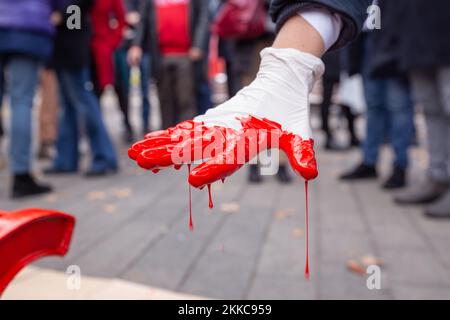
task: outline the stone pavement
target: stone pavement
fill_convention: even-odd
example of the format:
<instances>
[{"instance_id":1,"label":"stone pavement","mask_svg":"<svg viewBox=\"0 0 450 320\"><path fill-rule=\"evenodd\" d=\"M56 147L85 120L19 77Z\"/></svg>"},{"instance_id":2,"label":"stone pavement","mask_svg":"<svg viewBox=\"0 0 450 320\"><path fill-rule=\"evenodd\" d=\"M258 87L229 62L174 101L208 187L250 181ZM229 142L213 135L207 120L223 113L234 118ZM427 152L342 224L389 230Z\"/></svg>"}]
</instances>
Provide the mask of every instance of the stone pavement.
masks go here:
<instances>
[{"instance_id":1,"label":"stone pavement","mask_svg":"<svg viewBox=\"0 0 450 320\"><path fill-rule=\"evenodd\" d=\"M78 219L71 248L66 258L45 258L19 276L5 293L5 298L162 298L173 297L235 299L402 299L428 298L450 299L450 220L437 221L426 219L418 207L399 207L393 204L390 193L379 190L379 182L372 181L344 184L337 180L338 174L359 159L356 151L341 154L319 151L320 178L310 184L310 236L311 280L306 282L303 275L305 261L304 186L300 179L288 186L280 186L273 177L267 177L262 185L246 184L246 167L225 182L213 185L214 210L209 210L207 191L193 190L194 233L188 230L187 169L164 171L156 175L139 169L126 157L126 147L121 145L121 173L106 178L90 179L77 175L46 178L55 186L56 193L43 197L18 201L8 199L8 176L5 170L0 171L0 207L5 210L33 207L53 208L73 214ZM369 290L366 285L367 275L349 271L347 261L368 255L383 260L381 290ZM67 280L66 269L72 265L79 265L87 290L68 294L65 284ZM411 182L417 181L426 163L423 150L412 150ZM108 113L109 127L117 139L119 123L116 107ZM381 169L384 175L388 174L390 152L384 149ZM97 291L88 290L98 283Z\"/></svg>"}]
</instances>

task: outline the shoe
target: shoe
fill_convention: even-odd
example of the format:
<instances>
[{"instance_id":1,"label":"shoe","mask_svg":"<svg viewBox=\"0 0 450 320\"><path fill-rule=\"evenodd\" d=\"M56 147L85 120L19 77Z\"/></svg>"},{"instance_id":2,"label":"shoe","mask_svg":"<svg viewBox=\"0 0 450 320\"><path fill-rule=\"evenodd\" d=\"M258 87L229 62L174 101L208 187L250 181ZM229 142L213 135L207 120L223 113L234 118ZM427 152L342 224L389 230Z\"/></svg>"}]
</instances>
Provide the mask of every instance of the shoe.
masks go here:
<instances>
[{"instance_id":1,"label":"shoe","mask_svg":"<svg viewBox=\"0 0 450 320\"><path fill-rule=\"evenodd\" d=\"M325 150L332 151L343 151L346 149L341 146L340 146L336 143L334 139L330 138L327 138L325 145Z\"/></svg>"},{"instance_id":2,"label":"shoe","mask_svg":"<svg viewBox=\"0 0 450 320\"><path fill-rule=\"evenodd\" d=\"M123 138L125 143L128 144L132 143L134 140L134 136L133 132L131 128L127 129L126 130L124 133L124 137Z\"/></svg>"},{"instance_id":3,"label":"shoe","mask_svg":"<svg viewBox=\"0 0 450 320\"><path fill-rule=\"evenodd\" d=\"M42 160L51 159L51 148L52 144L46 143L42 143L39 148L37 155L38 159Z\"/></svg>"},{"instance_id":4,"label":"shoe","mask_svg":"<svg viewBox=\"0 0 450 320\"><path fill-rule=\"evenodd\" d=\"M118 172L118 168L116 167L111 167L113 168L95 169L91 169L85 173L85 177L100 177L105 176L111 174L115 174Z\"/></svg>"},{"instance_id":5,"label":"shoe","mask_svg":"<svg viewBox=\"0 0 450 320\"><path fill-rule=\"evenodd\" d=\"M349 180L368 179L373 179L377 178L377 172L375 166L364 165L363 163L361 164L351 171L340 176L341 181L342 180Z\"/></svg>"},{"instance_id":6,"label":"shoe","mask_svg":"<svg viewBox=\"0 0 450 320\"><path fill-rule=\"evenodd\" d=\"M13 185L11 197L15 199L34 195L38 195L48 193L50 193L52 190L51 186L45 184L41 184L37 183L33 177L29 173L23 174L15 175L13 179Z\"/></svg>"},{"instance_id":7,"label":"shoe","mask_svg":"<svg viewBox=\"0 0 450 320\"><path fill-rule=\"evenodd\" d=\"M350 141L350 147L359 147L361 143L360 142L358 138L354 137L352 137Z\"/></svg>"},{"instance_id":8,"label":"shoe","mask_svg":"<svg viewBox=\"0 0 450 320\"><path fill-rule=\"evenodd\" d=\"M287 170L287 167L284 165L280 165L277 174L278 181L283 184L287 184L293 181Z\"/></svg>"},{"instance_id":9,"label":"shoe","mask_svg":"<svg viewBox=\"0 0 450 320\"><path fill-rule=\"evenodd\" d=\"M405 187L406 183L406 173L405 169L395 167L393 172L391 176L382 186L383 189L389 190L401 188Z\"/></svg>"},{"instance_id":10,"label":"shoe","mask_svg":"<svg viewBox=\"0 0 450 320\"><path fill-rule=\"evenodd\" d=\"M425 209L425 215L432 218L450 218L450 191L448 191L436 202L429 206Z\"/></svg>"},{"instance_id":11,"label":"shoe","mask_svg":"<svg viewBox=\"0 0 450 320\"><path fill-rule=\"evenodd\" d=\"M251 183L260 183L262 182L262 178L260 174L259 167L258 165L253 164L249 166L249 172L248 181Z\"/></svg>"},{"instance_id":12,"label":"shoe","mask_svg":"<svg viewBox=\"0 0 450 320\"><path fill-rule=\"evenodd\" d=\"M394 197L394 201L398 204L427 204L435 201L442 197L447 191L449 189L447 185L435 182L428 179L423 182L404 192L400 193Z\"/></svg>"},{"instance_id":13,"label":"shoe","mask_svg":"<svg viewBox=\"0 0 450 320\"><path fill-rule=\"evenodd\" d=\"M43 170L44 174L51 175L59 175L70 174L74 174L78 172L78 170L76 169L63 169L52 167L48 168Z\"/></svg>"}]
</instances>

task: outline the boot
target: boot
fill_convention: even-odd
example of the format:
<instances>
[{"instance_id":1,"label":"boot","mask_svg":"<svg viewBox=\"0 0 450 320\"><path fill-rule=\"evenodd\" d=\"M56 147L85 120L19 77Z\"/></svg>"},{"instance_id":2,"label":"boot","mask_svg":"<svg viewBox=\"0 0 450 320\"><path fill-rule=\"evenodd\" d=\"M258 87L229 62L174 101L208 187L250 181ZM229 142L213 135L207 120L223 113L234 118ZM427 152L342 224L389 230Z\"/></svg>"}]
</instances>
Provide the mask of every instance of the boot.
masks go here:
<instances>
[{"instance_id":1,"label":"boot","mask_svg":"<svg viewBox=\"0 0 450 320\"><path fill-rule=\"evenodd\" d=\"M280 165L277 174L278 181L283 184L287 184L291 182L292 180L291 176L289 174L285 165Z\"/></svg>"},{"instance_id":2,"label":"boot","mask_svg":"<svg viewBox=\"0 0 450 320\"><path fill-rule=\"evenodd\" d=\"M383 184L382 188L388 190L396 189L404 187L406 184L406 170L398 167L395 167L393 172L389 179Z\"/></svg>"},{"instance_id":3,"label":"boot","mask_svg":"<svg viewBox=\"0 0 450 320\"><path fill-rule=\"evenodd\" d=\"M51 159L51 151L52 143L50 143L44 142L43 144L42 142L39 148L37 156L38 156L38 159L42 160Z\"/></svg>"},{"instance_id":4,"label":"boot","mask_svg":"<svg viewBox=\"0 0 450 320\"><path fill-rule=\"evenodd\" d=\"M14 198L22 198L28 196L43 194L51 192L52 188L48 185L42 184L37 183L33 177L28 173L24 174L18 174L14 176L13 181L13 187L11 197Z\"/></svg>"},{"instance_id":5,"label":"boot","mask_svg":"<svg viewBox=\"0 0 450 320\"><path fill-rule=\"evenodd\" d=\"M362 163L361 164L351 171L342 175L341 175L340 179L343 180L351 180L368 179L372 179L377 178L377 174L376 167L374 166L364 165L366 164Z\"/></svg>"},{"instance_id":6,"label":"boot","mask_svg":"<svg viewBox=\"0 0 450 320\"><path fill-rule=\"evenodd\" d=\"M248 181L251 183L260 183L262 182L262 178L259 171L259 166L255 164L251 164L249 167L249 172Z\"/></svg>"},{"instance_id":7,"label":"boot","mask_svg":"<svg viewBox=\"0 0 450 320\"><path fill-rule=\"evenodd\" d=\"M450 218L450 191L448 191L436 202L429 206L425 209L425 215L432 218Z\"/></svg>"},{"instance_id":8,"label":"boot","mask_svg":"<svg viewBox=\"0 0 450 320\"><path fill-rule=\"evenodd\" d=\"M440 183L427 179L426 181L404 192L399 194L394 197L394 201L399 204L425 204L433 202L437 200L445 194L448 189L447 185Z\"/></svg>"}]
</instances>

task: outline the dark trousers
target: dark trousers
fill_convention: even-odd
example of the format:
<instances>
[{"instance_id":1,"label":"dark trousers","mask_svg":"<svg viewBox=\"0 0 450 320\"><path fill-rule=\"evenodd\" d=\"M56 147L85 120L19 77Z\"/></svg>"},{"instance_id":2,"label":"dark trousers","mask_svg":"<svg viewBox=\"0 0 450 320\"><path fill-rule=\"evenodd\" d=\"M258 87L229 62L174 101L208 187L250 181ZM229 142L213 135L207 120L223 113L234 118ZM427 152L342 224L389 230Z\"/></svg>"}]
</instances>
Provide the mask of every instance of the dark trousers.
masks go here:
<instances>
[{"instance_id":1,"label":"dark trousers","mask_svg":"<svg viewBox=\"0 0 450 320\"><path fill-rule=\"evenodd\" d=\"M191 60L186 56L166 56L161 59L160 75L158 81L158 91L160 103L160 107L162 116L162 125L163 129L176 125L178 122L191 119L196 115L193 68Z\"/></svg>"},{"instance_id":2,"label":"dark trousers","mask_svg":"<svg viewBox=\"0 0 450 320\"><path fill-rule=\"evenodd\" d=\"M329 118L330 108L332 104L332 98L334 85L339 83L339 79L326 78L326 76L323 80L323 98L321 106L321 110L322 130L326 135L327 139L332 139L333 133L329 125ZM357 138L354 125L355 117L350 107L345 105L340 105L341 110L343 115L347 121L348 131L351 139L355 141L357 140Z\"/></svg>"}]
</instances>

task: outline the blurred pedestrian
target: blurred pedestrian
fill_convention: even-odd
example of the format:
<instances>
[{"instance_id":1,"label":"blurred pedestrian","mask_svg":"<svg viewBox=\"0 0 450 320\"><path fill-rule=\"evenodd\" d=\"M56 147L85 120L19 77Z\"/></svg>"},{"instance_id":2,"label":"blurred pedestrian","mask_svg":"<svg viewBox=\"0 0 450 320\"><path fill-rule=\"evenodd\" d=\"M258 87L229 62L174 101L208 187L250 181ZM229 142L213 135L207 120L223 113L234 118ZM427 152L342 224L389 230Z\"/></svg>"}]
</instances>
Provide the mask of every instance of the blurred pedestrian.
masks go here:
<instances>
[{"instance_id":1,"label":"blurred pedestrian","mask_svg":"<svg viewBox=\"0 0 450 320\"><path fill-rule=\"evenodd\" d=\"M395 197L396 203L407 204L426 204L431 203L425 210L425 214L430 217L450 218L450 77L450 39L447 31L450 26L449 14L450 10L450 2L445 0L438 0L431 2L423 0L411 1L401 0L393 3L389 1L384 1L390 13L389 18L396 21L396 27L402 35L391 50L396 50L399 54L402 69L409 72L411 79L416 101L422 105L425 115L427 130L427 146L429 159L427 177L423 182L414 185L409 189Z\"/></svg>"},{"instance_id":2,"label":"blurred pedestrian","mask_svg":"<svg viewBox=\"0 0 450 320\"><path fill-rule=\"evenodd\" d=\"M127 60L127 53L132 43L136 36L136 29L141 20L139 10L140 0L125 0L126 15L125 16L126 26L122 42L115 54L115 79L114 83L116 94L117 92L120 107L124 117L124 123L126 128L125 139L128 143L133 140L133 130L129 118L130 88L130 67ZM150 52L144 52L139 65L140 77L140 86L142 99L141 101L142 109L141 113L142 117L142 133L145 134L150 131L150 104L149 93L151 69Z\"/></svg>"},{"instance_id":3,"label":"blurred pedestrian","mask_svg":"<svg viewBox=\"0 0 450 320\"><path fill-rule=\"evenodd\" d=\"M331 52L324 55L323 60L325 67L325 72L322 81L322 85L323 89L322 94L321 112L322 130L325 134L326 139L325 142L325 150L340 151L347 149L343 146L340 146L336 141L332 128L330 126L330 110L333 104L334 105L338 106L343 115L346 119L348 132L350 137L349 147L359 146L359 141L356 135L354 124L355 116L351 107L338 101L334 101L332 98L336 96L335 91L341 84L341 56L340 52Z\"/></svg>"},{"instance_id":4,"label":"blurred pedestrian","mask_svg":"<svg viewBox=\"0 0 450 320\"><path fill-rule=\"evenodd\" d=\"M162 124L164 128L173 126L180 121L190 119L197 114L195 92L193 63L200 61L206 54L203 50L208 34L209 17L208 6L208 1L198 0L143 0L141 7L141 21L138 28L137 35L129 52L129 60L132 65L138 65L142 56L142 52L152 52L152 59L156 76L162 116Z\"/></svg>"},{"instance_id":5,"label":"blurred pedestrian","mask_svg":"<svg viewBox=\"0 0 450 320\"><path fill-rule=\"evenodd\" d=\"M388 138L395 152L395 157L390 177L381 185L385 189L395 189L404 187L406 183L406 172L409 162L408 149L412 142L413 130L413 106L409 82L405 74L396 67L384 70L375 76L372 74L373 62L379 59L381 54L385 59L390 53L379 50L378 46L380 42L384 41L384 37L390 37L389 31L397 36L395 24L388 24L388 21L383 21L385 27L379 31L368 32L364 41L362 73L367 107L367 116L366 135L363 147L363 160L354 169L340 176L342 180L354 180L375 178L378 176L376 166L378 162L379 150ZM394 60L398 57L387 57Z\"/></svg>"},{"instance_id":6,"label":"blurred pedestrian","mask_svg":"<svg viewBox=\"0 0 450 320\"><path fill-rule=\"evenodd\" d=\"M94 71L92 75L94 82L96 92L100 98L106 87L114 84L114 70L113 59L114 51L122 41L125 24L125 12L122 0L96 0L90 13L92 21L92 34L91 45L93 60ZM124 115L127 120L128 122L127 115ZM125 125L129 126L129 122Z\"/></svg>"},{"instance_id":7,"label":"blurred pedestrian","mask_svg":"<svg viewBox=\"0 0 450 320\"><path fill-rule=\"evenodd\" d=\"M57 135L57 128L59 105L59 100L58 96L59 94L56 74L50 63L48 63L42 70L40 76L40 86L41 100L39 110L39 140L38 159L47 159L51 158L51 150L56 141Z\"/></svg>"},{"instance_id":8,"label":"blurred pedestrian","mask_svg":"<svg viewBox=\"0 0 450 320\"><path fill-rule=\"evenodd\" d=\"M54 60L59 83L61 109L57 141L56 145L57 155L53 162L53 166L45 171L50 174L69 173L77 172L79 168L79 151L78 146L80 130L82 124L89 139L92 156L91 165L85 176L98 176L116 172L118 168L117 156L101 115L99 101L92 88L89 84L90 79L89 68L89 45L91 41L91 23L89 13L94 1L90 0L77 0L70 3L81 7L81 29L69 29L64 22L58 26L55 42L55 53ZM69 17L65 16L64 21Z\"/></svg>"},{"instance_id":9,"label":"blurred pedestrian","mask_svg":"<svg viewBox=\"0 0 450 320\"><path fill-rule=\"evenodd\" d=\"M2 0L0 6L0 75L7 71L7 79L10 96L11 115L10 144L10 165L13 176L13 182L11 196L15 198L51 192L51 188L49 185L38 183L31 174L32 112L33 99L38 79L39 68L44 60L52 53L52 39L54 28L51 23L51 15L59 1L43 0L24 0L20 1L8 0Z\"/></svg>"}]
</instances>

